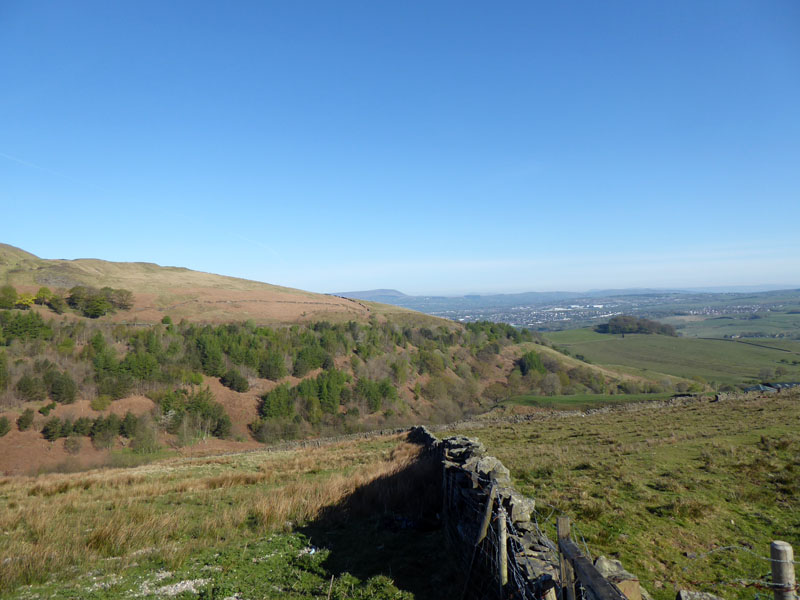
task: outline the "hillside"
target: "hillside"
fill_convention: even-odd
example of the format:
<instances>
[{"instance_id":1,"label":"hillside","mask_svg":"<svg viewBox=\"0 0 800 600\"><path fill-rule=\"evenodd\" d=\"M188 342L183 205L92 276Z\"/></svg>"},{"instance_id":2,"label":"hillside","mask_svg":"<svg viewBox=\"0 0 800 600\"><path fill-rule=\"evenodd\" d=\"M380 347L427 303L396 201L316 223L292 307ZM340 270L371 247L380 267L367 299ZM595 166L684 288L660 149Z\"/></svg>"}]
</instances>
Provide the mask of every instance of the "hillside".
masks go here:
<instances>
[{"instance_id":1,"label":"hillside","mask_svg":"<svg viewBox=\"0 0 800 600\"><path fill-rule=\"evenodd\" d=\"M488 411L517 394L576 394L597 395L598 402L621 402L626 394L661 393L677 388L683 382L654 380L591 365L547 347L536 334L493 323L453 324L429 328L389 317L364 323L319 321L309 324L258 326L251 322L233 322L215 326L187 322L126 325L78 316L46 320L37 310L0 310L0 472L16 474L55 469L73 469L125 460L146 460L161 449L187 454L249 449L260 443L421 423L447 422Z\"/></svg>"},{"instance_id":2,"label":"hillside","mask_svg":"<svg viewBox=\"0 0 800 600\"><path fill-rule=\"evenodd\" d=\"M213 323L252 319L261 323L291 323L323 319L340 321L354 319L362 321L373 315L400 314L416 317L411 311L400 308L304 291L265 283L143 262L123 263L92 259L43 259L16 247L0 243L0 284L11 284L21 291L34 293L42 286L64 292L77 285L128 289L134 293L133 309L106 317L114 321L158 321L167 314L177 321L183 319ZM418 317L431 323L433 317Z\"/></svg>"}]
</instances>

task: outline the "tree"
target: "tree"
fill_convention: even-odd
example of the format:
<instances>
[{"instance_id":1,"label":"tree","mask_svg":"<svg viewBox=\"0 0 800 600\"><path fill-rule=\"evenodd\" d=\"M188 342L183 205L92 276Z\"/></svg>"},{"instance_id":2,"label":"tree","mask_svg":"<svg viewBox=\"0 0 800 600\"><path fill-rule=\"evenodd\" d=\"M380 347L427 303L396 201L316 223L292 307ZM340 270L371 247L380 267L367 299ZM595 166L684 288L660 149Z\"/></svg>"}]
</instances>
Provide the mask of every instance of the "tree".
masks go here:
<instances>
[{"instance_id":1,"label":"tree","mask_svg":"<svg viewBox=\"0 0 800 600\"><path fill-rule=\"evenodd\" d=\"M32 409L26 408L17 420L17 424L19 431L24 431L28 430L32 426L34 418L34 413Z\"/></svg>"},{"instance_id":2,"label":"tree","mask_svg":"<svg viewBox=\"0 0 800 600\"><path fill-rule=\"evenodd\" d=\"M53 292L49 288L45 287L40 287L36 294L35 299L35 303L38 305L43 305L48 304L53 296Z\"/></svg>"},{"instance_id":3,"label":"tree","mask_svg":"<svg viewBox=\"0 0 800 600\"><path fill-rule=\"evenodd\" d=\"M11 427L10 423L7 417L3 416L4 417L0 417L0 437L4 436L10 431Z\"/></svg>"},{"instance_id":4,"label":"tree","mask_svg":"<svg viewBox=\"0 0 800 600\"><path fill-rule=\"evenodd\" d=\"M5 309L10 309L14 307L17 301L18 297L16 289L11 284L7 284L0 287L0 308Z\"/></svg>"},{"instance_id":5,"label":"tree","mask_svg":"<svg viewBox=\"0 0 800 600\"><path fill-rule=\"evenodd\" d=\"M43 437L49 441L54 441L60 437L61 437L62 427L62 423L58 417L53 417L46 422L42 430Z\"/></svg>"},{"instance_id":6,"label":"tree","mask_svg":"<svg viewBox=\"0 0 800 600\"><path fill-rule=\"evenodd\" d=\"M522 376L526 376L529 372L534 371L544 374L546 369L538 353L530 351L515 362L519 366Z\"/></svg>"},{"instance_id":7,"label":"tree","mask_svg":"<svg viewBox=\"0 0 800 600\"><path fill-rule=\"evenodd\" d=\"M246 392L249 388L249 383L246 377L244 377L236 368L231 368L224 374L220 380L223 385L237 392Z\"/></svg>"},{"instance_id":8,"label":"tree","mask_svg":"<svg viewBox=\"0 0 800 600\"><path fill-rule=\"evenodd\" d=\"M56 314L63 314L67 307L67 302L62 296L58 295L53 295L49 300L47 304Z\"/></svg>"},{"instance_id":9,"label":"tree","mask_svg":"<svg viewBox=\"0 0 800 600\"><path fill-rule=\"evenodd\" d=\"M44 382L40 379L25 373L18 381L16 385L16 391L19 398L26 401L40 401L45 399L47 392Z\"/></svg>"},{"instance_id":10,"label":"tree","mask_svg":"<svg viewBox=\"0 0 800 600\"><path fill-rule=\"evenodd\" d=\"M128 411L122 421L120 428L120 434L124 437L131 439L135 436L138 421L137 417L132 413Z\"/></svg>"},{"instance_id":11,"label":"tree","mask_svg":"<svg viewBox=\"0 0 800 600\"><path fill-rule=\"evenodd\" d=\"M94 296L87 301L83 308L83 314L90 318L98 318L104 315L111 310L112 305L105 297L99 296Z\"/></svg>"},{"instance_id":12,"label":"tree","mask_svg":"<svg viewBox=\"0 0 800 600\"><path fill-rule=\"evenodd\" d=\"M270 351L260 363L258 368L260 377L276 381L286 376L287 374L284 357L276 351Z\"/></svg>"},{"instance_id":13,"label":"tree","mask_svg":"<svg viewBox=\"0 0 800 600\"><path fill-rule=\"evenodd\" d=\"M8 385L10 378L10 374L8 370L8 363L7 358L5 352L0 352L0 392L6 389Z\"/></svg>"},{"instance_id":14,"label":"tree","mask_svg":"<svg viewBox=\"0 0 800 600\"><path fill-rule=\"evenodd\" d=\"M49 388L49 395L54 401L65 404L70 404L76 401L77 393L77 386L75 382L68 373L56 373L52 375L46 374L45 380Z\"/></svg>"},{"instance_id":15,"label":"tree","mask_svg":"<svg viewBox=\"0 0 800 600\"><path fill-rule=\"evenodd\" d=\"M15 307L20 308L26 310L30 308L35 302L35 297L30 294L24 293L19 295L15 304Z\"/></svg>"},{"instance_id":16,"label":"tree","mask_svg":"<svg viewBox=\"0 0 800 600\"><path fill-rule=\"evenodd\" d=\"M122 310L130 310L133 305L133 294L130 290L122 289L113 289L107 297L113 307Z\"/></svg>"},{"instance_id":17,"label":"tree","mask_svg":"<svg viewBox=\"0 0 800 600\"><path fill-rule=\"evenodd\" d=\"M541 386L543 393L550 396L559 395L562 388L559 376L555 373L548 373L543 380Z\"/></svg>"}]
</instances>

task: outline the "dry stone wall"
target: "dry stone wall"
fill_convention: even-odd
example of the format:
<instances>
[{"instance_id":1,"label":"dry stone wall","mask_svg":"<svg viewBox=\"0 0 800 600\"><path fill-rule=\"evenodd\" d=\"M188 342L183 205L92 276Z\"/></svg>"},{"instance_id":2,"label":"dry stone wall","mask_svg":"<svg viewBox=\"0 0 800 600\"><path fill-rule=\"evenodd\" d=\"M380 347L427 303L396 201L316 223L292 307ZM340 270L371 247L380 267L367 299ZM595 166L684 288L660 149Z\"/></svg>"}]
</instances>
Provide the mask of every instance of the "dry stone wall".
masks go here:
<instances>
[{"instance_id":1,"label":"dry stone wall","mask_svg":"<svg viewBox=\"0 0 800 600\"><path fill-rule=\"evenodd\" d=\"M557 578L558 556L555 545L540 530L534 518L535 501L520 494L512 488L509 471L498 459L487 454L484 446L477 440L461 436L455 436L439 440L423 426L411 429L408 440L424 445L428 453L435 455L442 465L442 479L443 503L441 515L452 549L466 567L464 598L503 598L511 596L521 598L556 598L553 589Z\"/></svg>"}]
</instances>

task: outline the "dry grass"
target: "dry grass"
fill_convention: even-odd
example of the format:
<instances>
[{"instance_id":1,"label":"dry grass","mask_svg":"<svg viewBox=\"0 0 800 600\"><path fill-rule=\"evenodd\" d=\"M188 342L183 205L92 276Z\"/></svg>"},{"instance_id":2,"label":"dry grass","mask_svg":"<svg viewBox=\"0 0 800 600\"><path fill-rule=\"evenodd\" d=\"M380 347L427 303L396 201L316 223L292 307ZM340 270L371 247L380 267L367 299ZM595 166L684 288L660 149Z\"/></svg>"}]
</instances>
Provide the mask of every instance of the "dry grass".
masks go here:
<instances>
[{"instance_id":1,"label":"dry grass","mask_svg":"<svg viewBox=\"0 0 800 600\"><path fill-rule=\"evenodd\" d=\"M195 550L224 544L228 540L263 536L265 532L289 529L317 518L323 510L354 496L357 489L382 480L389 481L415 461L419 448L395 437L363 442L351 442L322 448L276 453L257 453L213 459L175 459L126 471L110 470L70 475L54 474L31 478L2 478L0 486L0 594L25 584L38 582L72 567L84 568L99 560L115 557L123 567L144 551L161 558L166 565L178 565ZM398 490L391 488L384 493L392 496Z\"/></svg>"}]
</instances>

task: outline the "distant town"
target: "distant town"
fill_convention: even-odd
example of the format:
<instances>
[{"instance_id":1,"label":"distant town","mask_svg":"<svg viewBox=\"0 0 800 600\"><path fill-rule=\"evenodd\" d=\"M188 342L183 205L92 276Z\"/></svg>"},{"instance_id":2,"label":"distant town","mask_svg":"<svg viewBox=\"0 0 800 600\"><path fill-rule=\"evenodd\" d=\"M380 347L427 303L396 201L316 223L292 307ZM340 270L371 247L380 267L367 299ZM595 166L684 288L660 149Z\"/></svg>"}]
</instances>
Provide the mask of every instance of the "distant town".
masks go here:
<instances>
[{"instance_id":1,"label":"distant town","mask_svg":"<svg viewBox=\"0 0 800 600\"><path fill-rule=\"evenodd\" d=\"M743 315L779 311L785 312L795 307L800 313L800 290L784 290L750 293L712 293L639 290L615 290L611 292L594 292L582 294L563 292L490 295L483 296L475 295L450 297L436 296L409 296L393 290L374 290L372 291L343 293L337 295L392 304L460 322L493 321L536 330L558 330L590 325L621 314L641 316L655 319L681 315L712 317L726 315Z\"/></svg>"}]
</instances>

